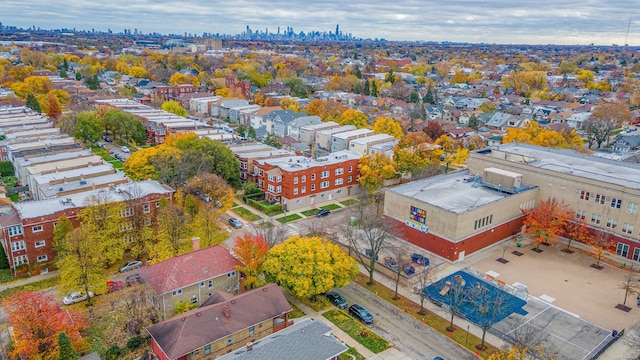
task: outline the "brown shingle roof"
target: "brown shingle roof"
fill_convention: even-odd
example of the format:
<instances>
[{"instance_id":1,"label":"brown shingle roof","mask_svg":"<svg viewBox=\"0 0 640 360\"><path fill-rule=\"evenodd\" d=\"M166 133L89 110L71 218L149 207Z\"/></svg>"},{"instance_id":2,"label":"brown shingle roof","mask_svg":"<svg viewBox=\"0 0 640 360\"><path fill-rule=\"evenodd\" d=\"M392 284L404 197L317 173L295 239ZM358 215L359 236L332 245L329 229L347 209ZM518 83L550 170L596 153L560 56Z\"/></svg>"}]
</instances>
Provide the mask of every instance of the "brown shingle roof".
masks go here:
<instances>
[{"instance_id":1,"label":"brown shingle roof","mask_svg":"<svg viewBox=\"0 0 640 360\"><path fill-rule=\"evenodd\" d=\"M219 245L210 247L183 254L172 258L140 269L140 274L146 282L159 294L163 294L171 292L176 289L180 289L188 286L235 270L235 265L241 265L241 263L233 257L227 249Z\"/></svg>"},{"instance_id":2,"label":"brown shingle roof","mask_svg":"<svg viewBox=\"0 0 640 360\"><path fill-rule=\"evenodd\" d=\"M169 359L176 359L208 344L269 319L274 318L293 310L277 284L269 284L260 288L254 289L238 295L227 301L198 308L160 323L150 326L147 330ZM228 305L230 316L226 317L224 309Z\"/></svg>"}]
</instances>

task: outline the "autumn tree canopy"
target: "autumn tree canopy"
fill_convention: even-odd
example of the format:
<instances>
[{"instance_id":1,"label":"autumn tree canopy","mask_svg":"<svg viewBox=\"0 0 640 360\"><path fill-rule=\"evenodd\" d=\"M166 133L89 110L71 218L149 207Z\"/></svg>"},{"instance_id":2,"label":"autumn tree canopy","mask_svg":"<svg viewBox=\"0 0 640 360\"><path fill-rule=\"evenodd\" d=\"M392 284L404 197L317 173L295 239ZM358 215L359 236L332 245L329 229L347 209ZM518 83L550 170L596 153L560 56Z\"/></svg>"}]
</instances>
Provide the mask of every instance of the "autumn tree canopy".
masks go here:
<instances>
[{"instance_id":1,"label":"autumn tree canopy","mask_svg":"<svg viewBox=\"0 0 640 360\"><path fill-rule=\"evenodd\" d=\"M70 339L73 346L77 351L85 350L87 346L86 338L82 338L82 333L87 327L86 320L79 315L61 309L57 301L52 297L36 292L27 292L19 291L4 301L3 306L8 316L8 320L13 329L14 346L10 353L14 358L54 360L58 355L58 340L59 334L64 332Z\"/></svg>"},{"instance_id":2,"label":"autumn tree canopy","mask_svg":"<svg viewBox=\"0 0 640 360\"><path fill-rule=\"evenodd\" d=\"M318 237L307 238L298 236L294 236L270 249L263 264L263 269L268 279L287 289L297 296L315 299L316 295L329 291L335 287L347 286L358 272L358 267L356 261L339 248L339 246L329 242L325 239Z\"/></svg>"},{"instance_id":3,"label":"autumn tree canopy","mask_svg":"<svg viewBox=\"0 0 640 360\"><path fill-rule=\"evenodd\" d=\"M540 201L537 208L525 211L525 217L523 222L526 227L525 233L532 235L534 244L536 244L536 249L539 249L540 244L545 243L550 243L556 240L558 235L564 228L567 221L571 216L568 207L565 203L561 202L554 198Z\"/></svg>"},{"instance_id":4,"label":"autumn tree canopy","mask_svg":"<svg viewBox=\"0 0 640 360\"><path fill-rule=\"evenodd\" d=\"M233 252L238 258L242 264L237 266L236 269L245 275L245 280L244 284L247 289L251 289L262 285L262 280L258 277L260 268L266 257L268 245L263 236L258 235L244 234L244 235L237 237L234 242Z\"/></svg>"},{"instance_id":5,"label":"autumn tree canopy","mask_svg":"<svg viewBox=\"0 0 640 360\"><path fill-rule=\"evenodd\" d=\"M359 181L361 186L371 193L374 192L382 186L385 180L392 179L397 177L395 162L382 153L371 154L363 155L360 159L358 166L360 173L360 177Z\"/></svg>"}]
</instances>

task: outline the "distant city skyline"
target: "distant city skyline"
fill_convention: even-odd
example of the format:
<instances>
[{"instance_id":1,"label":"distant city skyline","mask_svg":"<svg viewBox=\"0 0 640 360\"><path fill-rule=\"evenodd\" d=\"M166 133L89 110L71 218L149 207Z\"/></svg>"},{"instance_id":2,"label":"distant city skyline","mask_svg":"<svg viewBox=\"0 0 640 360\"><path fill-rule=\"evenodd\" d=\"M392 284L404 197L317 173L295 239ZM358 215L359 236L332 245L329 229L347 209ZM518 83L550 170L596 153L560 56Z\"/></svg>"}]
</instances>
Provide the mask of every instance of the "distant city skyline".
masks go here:
<instances>
[{"instance_id":1,"label":"distant city skyline","mask_svg":"<svg viewBox=\"0 0 640 360\"><path fill-rule=\"evenodd\" d=\"M277 29L293 28L294 32L319 32L334 33L337 23L343 33L358 38L382 38L393 41L438 41L511 44L608 45L614 44L640 46L640 11L636 17L637 2L629 0L591 0L582 2L561 0L523 0L518 2L502 0L487 1L453 0L441 4L414 0L400 0L392 2L376 0L362 1L329 0L309 3L297 0L275 0L271 1L241 0L232 2L188 0L177 3L165 0L141 0L134 2L119 0L104 2L73 0L61 2L50 0L4 0L2 5L4 17L0 17L1 23L22 28L69 29L122 33L124 29L137 30L142 33L181 34L188 33L200 36L204 33L236 35L243 33L248 25L255 31L277 33Z\"/></svg>"}]
</instances>

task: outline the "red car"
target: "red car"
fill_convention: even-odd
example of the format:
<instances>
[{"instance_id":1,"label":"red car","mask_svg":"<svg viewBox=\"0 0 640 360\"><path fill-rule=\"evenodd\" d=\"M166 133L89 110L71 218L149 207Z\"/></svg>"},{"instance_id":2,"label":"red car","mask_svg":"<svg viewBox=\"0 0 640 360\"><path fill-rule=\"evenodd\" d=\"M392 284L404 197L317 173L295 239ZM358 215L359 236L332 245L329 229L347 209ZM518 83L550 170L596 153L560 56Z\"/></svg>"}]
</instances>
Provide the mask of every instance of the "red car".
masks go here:
<instances>
[{"instance_id":1,"label":"red car","mask_svg":"<svg viewBox=\"0 0 640 360\"><path fill-rule=\"evenodd\" d=\"M107 293L110 293L121 289L125 286L124 285L123 281L118 280L118 281L109 280L108 282L107 280Z\"/></svg>"}]
</instances>

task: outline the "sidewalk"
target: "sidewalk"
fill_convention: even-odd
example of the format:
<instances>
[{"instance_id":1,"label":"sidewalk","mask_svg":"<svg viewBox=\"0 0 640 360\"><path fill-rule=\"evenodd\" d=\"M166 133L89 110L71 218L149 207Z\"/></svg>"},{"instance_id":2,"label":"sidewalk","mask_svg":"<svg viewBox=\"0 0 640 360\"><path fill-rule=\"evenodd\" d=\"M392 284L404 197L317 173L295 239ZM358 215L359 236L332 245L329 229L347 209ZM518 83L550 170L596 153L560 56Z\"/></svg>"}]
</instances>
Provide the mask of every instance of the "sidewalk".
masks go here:
<instances>
[{"instance_id":1,"label":"sidewalk","mask_svg":"<svg viewBox=\"0 0 640 360\"><path fill-rule=\"evenodd\" d=\"M8 283L0 284L0 292L13 288L32 283L51 278L59 276L57 271L51 271L53 272L48 272L44 274L35 275L28 278L18 280Z\"/></svg>"}]
</instances>

